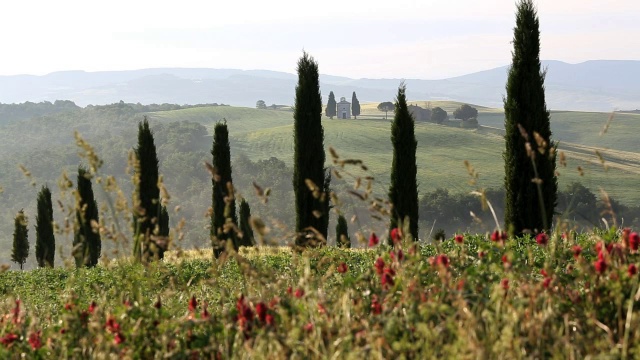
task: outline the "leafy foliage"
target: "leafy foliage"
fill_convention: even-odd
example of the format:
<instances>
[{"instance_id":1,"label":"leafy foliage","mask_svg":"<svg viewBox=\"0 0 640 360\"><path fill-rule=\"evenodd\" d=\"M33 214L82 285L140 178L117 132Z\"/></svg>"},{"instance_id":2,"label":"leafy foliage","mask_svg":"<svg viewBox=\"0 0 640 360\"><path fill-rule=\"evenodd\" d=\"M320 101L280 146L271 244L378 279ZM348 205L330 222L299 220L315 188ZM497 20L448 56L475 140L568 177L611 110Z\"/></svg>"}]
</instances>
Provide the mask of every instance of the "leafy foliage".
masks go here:
<instances>
[{"instance_id":1,"label":"leafy foliage","mask_svg":"<svg viewBox=\"0 0 640 360\"><path fill-rule=\"evenodd\" d=\"M229 137L226 122L219 122L215 125L212 149L211 153L213 157L212 196L211 233L212 244L214 251L214 255L217 257L225 250L227 241L231 241L237 251L239 245L237 242L235 230L234 230L238 223L237 219L233 189L232 172L230 153Z\"/></svg>"},{"instance_id":2,"label":"leafy foliage","mask_svg":"<svg viewBox=\"0 0 640 360\"><path fill-rule=\"evenodd\" d=\"M390 111L394 111L395 107L395 104L392 102L383 102L379 104L378 103L377 109L380 111L385 112L385 120L387 117L387 113Z\"/></svg>"},{"instance_id":3,"label":"leafy foliage","mask_svg":"<svg viewBox=\"0 0 640 360\"><path fill-rule=\"evenodd\" d=\"M359 101L357 98L355 91L354 91L352 95L351 108L351 113L354 117L356 120L358 115L359 116L361 112L361 109Z\"/></svg>"},{"instance_id":4,"label":"leafy foliage","mask_svg":"<svg viewBox=\"0 0 640 360\"><path fill-rule=\"evenodd\" d=\"M550 229L557 201L556 154L556 144L551 141L550 114L546 107L544 88L544 73L541 69L540 56L539 22L534 4L531 0L523 0L518 3L513 41L512 65L509 71L504 104L505 111L506 149L503 156L505 161L505 187L506 193L505 222L517 235L526 231L540 232Z\"/></svg>"},{"instance_id":5,"label":"leafy foliage","mask_svg":"<svg viewBox=\"0 0 640 360\"><path fill-rule=\"evenodd\" d=\"M43 186L38 193L37 198L36 234L36 241L35 250L36 260L39 267L54 267L55 251L55 238L53 224L53 207L51 197L51 192L47 186Z\"/></svg>"},{"instance_id":6,"label":"leafy foliage","mask_svg":"<svg viewBox=\"0 0 640 360\"><path fill-rule=\"evenodd\" d=\"M251 226L251 210L248 202L243 198L240 203L239 212L239 228L242 233L242 238L239 239L239 246L255 246L255 240L253 230Z\"/></svg>"},{"instance_id":7,"label":"leafy foliage","mask_svg":"<svg viewBox=\"0 0 640 360\"><path fill-rule=\"evenodd\" d=\"M91 180L93 176L84 168L79 166L77 181L76 206L76 226L74 236L72 253L75 259L76 267L92 267L96 266L101 255L101 237L97 230L94 230L94 224L97 225L99 220L98 209L97 203L94 197Z\"/></svg>"},{"instance_id":8,"label":"leafy foliage","mask_svg":"<svg viewBox=\"0 0 640 360\"><path fill-rule=\"evenodd\" d=\"M468 120L477 118L478 114L478 112L476 108L472 107L467 104L464 104L455 110L453 114L455 119Z\"/></svg>"},{"instance_id":9,"label":"leafy foliage","mask_svg":"<svg viewBox=\"0 0 640 360\"><path fill-rule=\"evenodd\" d=\"M293 186L295 195L296 223L296 230L299 234L296 244L306 246L320 243L324 244L327 236L329 217L329 201L327 197L330 175L324 166L325 160L324 143L324 132L321 121L322 107L321 96L319 86L319 75L317 62L305 52L298 62L298 83L296 87L296 92L294 116L294 163ZM322 238L318 238L312 230L318 231Z\"/></svg>"},{"instance_id":10,"label":"leafy foliage","mask_svg":"<svg viewBox=\"0 0 640 360\"><path fill-rule=\"evenodd\" d=\"M331 91L330 93L325 111L325 115L331 118L332 120L335 115L336 117L337 111L337 104L336 102L334 93Z\"/></svg>"},{"instance_id":11,"label":"leafy foliage","mask_svg":"<svg viewBox=\"0 0 640 360\"><path fill-rule=\"evenodd\" d=\"M133 255L139 261L149 261L155 258L162 259L167 246L167 239L159 236L160 229L157 224L162 214L162 206L158 184L159 176L159 169L157 153L153 135L146 117L139 123L138 136L138 145L135 150L136 160L134 179L135 188L133 201L136 212L134 216L134 244ZM163 223L168 223L168 220L163 220Z\"/></svg>"},{"instance_id":12,"label":"leafy foliage","mask_svg":"<svg viewBox=\"0 0 640 360\"><path fill-rule=\"evenodd\" d=\"M351 242L348 229L347 220L343 215L339 215L336 226L336 245L341 248L351 248Z\"/></svg>"},{"instance_id":13,"label":"leafy foliage","mask_svg":"<svg viewBox=\"0 0 640 360\"><path fill-rule=\"evenodd\" d=\"M392 205L392 210L390 230L396 228L407 221L409 222L409 232L414 240L418 240L418 193L416 177L417 173L416 154L417 143L414 132L415 122L408 110L406 99L406 87L403 83L399 88L395 106L395 115L391 127L391 140L393 147L393 158L391 168L391 179L389 189L389 200Z\"/></svg>"},{"instance_id":14,"label":"leafy foliage","mask_svg":"<svg viewBox=\"0 0 640 360\"><path fill-rule=\"evenodd\" d=\"M28 231L27 227L28 223L28 220L23 210L20 210L16 216L14 220L13 246L12 251L11 260L19 265L22 271L24 264L28 258L29 252Z\"/></svg>"},{"instance_id":15,"label":"leafy foliage","mask_svg":"<svg viewBox=\"0 0 640 360\"><path fill-rule=\"evenodd\" d=\"M432 109L432 113L431 117L432 121L436 122L436 123L440 124L446 120L447 120L448 116L447 112L440 107L436 107Z\"/></svg>"}]
</instances>

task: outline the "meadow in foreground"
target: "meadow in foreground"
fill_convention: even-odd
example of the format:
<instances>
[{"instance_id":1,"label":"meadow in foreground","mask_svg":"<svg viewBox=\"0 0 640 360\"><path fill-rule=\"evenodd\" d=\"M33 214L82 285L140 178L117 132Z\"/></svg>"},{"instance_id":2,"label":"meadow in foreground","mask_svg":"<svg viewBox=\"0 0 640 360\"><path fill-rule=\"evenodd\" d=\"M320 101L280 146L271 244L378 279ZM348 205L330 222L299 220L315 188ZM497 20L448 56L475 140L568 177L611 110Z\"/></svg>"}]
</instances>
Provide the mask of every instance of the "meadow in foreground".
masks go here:
<instances>
[{"instance_id":1,"label":"meadow in foreground","mask_svg":"<svg viewBox=\"0 0 640 360\"><path fill-rule=\"evenodd\" d=\"M0 327L0 355L4 358L90 358L435 358L581 358L592 354L624 358L640 356L638 293L638 233L612 230L587 234L567 233L510 239L498 231L486 236L459 235L442 243L419 245L406 241L394 230L395 246L391 248L371 233L368 250L310 249L298 254L287 249L247 248L215 261L210 254L174 257L146 266L123 261L90 269L40 269L28 272L7 271L0 276L0 289L4 297Z\"/></svg>"}]
</instances>

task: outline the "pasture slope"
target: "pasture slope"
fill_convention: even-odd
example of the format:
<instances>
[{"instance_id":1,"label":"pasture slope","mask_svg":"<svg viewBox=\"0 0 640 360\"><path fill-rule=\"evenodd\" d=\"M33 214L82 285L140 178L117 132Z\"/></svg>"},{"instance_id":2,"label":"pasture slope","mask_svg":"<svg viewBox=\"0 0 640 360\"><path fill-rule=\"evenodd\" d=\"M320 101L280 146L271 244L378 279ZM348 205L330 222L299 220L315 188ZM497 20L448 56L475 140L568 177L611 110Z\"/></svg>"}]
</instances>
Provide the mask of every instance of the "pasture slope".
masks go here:
<instances>
[{"instance_id":1,"label":"pasture slope","mask_svg":"<svg viewBox=\"0 0 640 360\"><path fill-rule=\"evenodd\" d=\"M564 189L570 182L579 181L597 194L601 188L623 203L632 204L640 202L640 190L638 178L640 171L640 156L634 130L640 125L640 115L624 113L611 114L558 111L551 113L554 138L567 156L567 167L558 165L560 188ZM439 188L447 188L454 192L467 192L475 189L468 184L469 176L463 161L468 160L481 175L476 187L501 188L504 175L502 157L503 141L500 135L504 120L502 110L473 105L479 110L478 120L481 125L497 129L469 130L423 122L416 123L416 135L418 142L418 182L422 193ZM264 110L230 107L209 107L151 113L150 118L159 122L180 121L195 121L207 127L211 133L215 122L226 119L230 130L232 158L243 153L253 160L277 157L290 165L293 157L292 132L292 113L287 111ZM392 155L389 121L384 119L384 114L376 109L376 104L362 104L362 114L355 120L323 119L326 147L333 146L343 158L362 159L375 177L377 191L386 192ZM461 103L446 101L409 101L420 106L443 107L453 118L452 113Z\"/></svg>"}]
</instances>

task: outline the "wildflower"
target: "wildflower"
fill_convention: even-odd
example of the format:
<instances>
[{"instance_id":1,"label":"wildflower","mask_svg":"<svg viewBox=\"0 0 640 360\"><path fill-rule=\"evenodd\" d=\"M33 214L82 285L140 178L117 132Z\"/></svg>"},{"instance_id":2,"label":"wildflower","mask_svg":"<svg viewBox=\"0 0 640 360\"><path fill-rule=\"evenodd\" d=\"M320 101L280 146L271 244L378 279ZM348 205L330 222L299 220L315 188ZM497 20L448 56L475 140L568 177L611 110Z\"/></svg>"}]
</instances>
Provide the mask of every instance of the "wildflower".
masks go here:
<instances>
[{"instance_id":1,"label":"wildflower","mask_svg":"<svg viewBox=\"0 0 640 360\"><path fill-rule=\"evenodd\" d=\"M577 259L579 258L582 251L582 247L579 245L574 245L572 248L574 258Z\"/></svg>"},{"instance_id":2,"label":"wildflower","mask_svg":"<svg viewBox=\"0 0 640 360\"><path fill-rule=\"evenodd\" d=\"M303 327L306 332L312 332L314 327L312 323L310 323L312 322L308 323Z\"/></svg>"},{"instance_id":3,"label":"wildflower","mask_svg":"<svg viewBox=\"0 0 640 360\"><path fill-rule=\"evenodd\" d=\"M548 277L548 274L545 269L541 269L540 273L545 277Z\"/></svg>"},{"instance_id":4,"label":"wildflower","mask_svg":"<svg viewBox=\"0 0 640 360\"><path fill-rule=\"evenodd\" d=\"M377 294L376 296L374 293L371 304L371 309L373 313L373 314L378 315L382 313L382 305L378 300Z\"/></svg>"},{"instance_id":5,"label":"wildflower","mask_svg":"<svg viewBox=\"0 0 640 360\"><path fill-rule=\"evenodd\" d=\"M597 273L600 274L604 273L606 271L607 267L606 261L604 259L602 252L599 252L598 255L598 260L594 262L594 266Z\"/></svg>"},{"instance_id":6,"label":"wildflower","mask_svg":"<svg viewBox=\"0 0 640 360\"><path fill-rule=\"evenodd\" d=\"M539 233L536 237L536 242L540 245L544 246L547 245L549 238L547 234L543 232L541 233Z\"/></svg>"},{"instance_id":7,"label":"wildflower","mask_svg":"<svg viewBox=\"0 0 640 360\"><path fill-rule=\"evenodd\" d=\"M441 254L437 256L435 262L437 266L441 266L445 268L448 268L450 263L449 259L445 254Z\"/></svg>"},{"instance_id":8,"label":"wildflower","mask_svg":"<svg viewBox=\"0 0 640 360\"><path fill-rule=\"evenodd\" d=\"M117 346L125 341L125 336L121 334L123 333L118 332L114 337L114 342Z\"/></svg>"},{"instance_id":9,"label":"wildflower","mask_svg":"<svg viewBox=\"0 0 640 360\"><path fill-rule=\"evenodd\" d=\"M506 233L502 231L495 230L491 235L491 240L495 242L501 241L503 242L508 239L506 238L508 237Z\"/></svg>"},{"instance_id":10,"label":"wildflower","mask_svg":"<svg viewBox=\"0 0 640 360\"><path fill-rule=\"evenodd\" d=\"M88 312L92 314L93 314L96 308L97 308L97 305L93 300L89 306L88 311Z\"/></svg>"},{"instance_id":11,"label":"wildflower","mask_svg":"<svg viewBox=\"0 0 640 360\"><path fill-rule=\"evenodd\" d=\"M108 331L112 333L116 333L120 331L120 325L118 324L113 316L109 316L106 322L105 326L107 330Z\"/></svg>"},{"instance_id":12,"label":"wildflower","mask_svg":"<svg viewBox=\"0 0 640 360\"><path fill-rule=\"evenodd\" d=\"M637 266L634 264L630 264L628 268L628 273L630 277L632 277L637 274Z\"/></svg>"},{"instance_id":13,"label":"wildflower","mask_svg":"<svg viewBox=\"0 0 640 360\"><path fill-rule=\"evenodd\" d=\"M69 311L72 310L74 305L71 303L66 303L64 307L66 311L67 310Z\"/></svg>"},{"instance_id":14,"label":"wildflower","mask_svg":"<svg viewBox=\"0 0 640 360\"><path fill-rule=\"evenodd\" d=\"M552 278L550 277L545 277L543 281L543 286L546 290L548 288L552 280Z\"/></svg>"},{"instance_id":15,"label":"wildflower","mask_svg":"<svg viewBox=\"0 0 640 360\"><path fill-rule=\"evenodd\" d=\"M461 244L462 244L464 240L464 236L459 234L455 236L455 239L454 237L456 243Z\"/></svg>"},{"instance_id":16,"label":"wildflower","mask_svg":"<svg viewBox=\"0 0 640 360\"><path fill-rule=\"evenodd\" d=\"M509 289L509 280L505 278L501 280L501 286L505 291Z\"/></svg>"},{"instance_id":17,"label":"wildflower","mask_svg":"<svg viewBox=\"0 0 640 360\"><path fill-rule=\"evenodd\" d=\"M265 321L267 325L272 326L273 326L275 322L274 318L271 314L267 314L265 317Z\"/></svg>"},{"instance_id":18,"label":"wildflower","mask_svg":"<svg viewBox=\"0 0 640 360\"><path fill-rule=\"evenodd\" d=\"M300 288L298 288L295 292L295 294L294 294L296 298L302 298L304 295L305 294L304 289Z\"/></svg>"},{"instance_id":19,"label":"wildflower","mask_svg":"<svg viewBox=\"0 0 640 360\"><path fill-rule=\"evenodd\" d=\"M33 350L37 350L41 348L42 347L41 332L42 331L38 331L36 332L32 332L29 336L28 341L30 345Z\"/></svg>"},{"instance_id":20,"label":"wildflower","mask_svg":"<svg viewBox=\"0 0 640 360\"><path fill-rule=\"evenodd\" d=\"M390 233L393 244L396 244L400 242L401 240L401 236L402 236L401 232L399 228L393 228Z\"/></svg>"},{"instance_id":21,"label":"wildflower","mask_svg":"<svg viewBox=\"0 0 640 360\"><path fill-rule=\"evenodd\" d=\"M636 232L634 232L629 234L629 246L633 252L637 251L640 243L640 235Z\"/></svg>"},{"instance_id":22,"label":"wildflower","mask_svg":"<svg viewBox=\"0 0 640 360\"><path fill-rule=\"evenodd\" d=\"M394 285L395 284L394 282L393 275L389 272L385 272L382 274L381 281L381 285L386 288Z\"/></svg>"},{"instance_id":23,"label":"wildflower","mask_svg":"<svg viewBox=\"0 0 640 360\"><path fill-rule=\"evenodd\" d=\"M189 299L188 308L189 312L193 313L196 309L198 304L195 296L192 296L190 300Z\"/></svg>"},{"instance_id":24,"label":"wildflower","mask_svg":"<svg viewBox=\"0 0 640 360\"><path fill-rule=\"evenodd\" d=\"M317 306L318 308L318 312L321 314L326 314L326 312L327 312L325 307L320 303L319 302Z\"/></svg>"},{"instance_id":25,"label":"wildflower","mask_svg":"<svg viewBox=\"0 0 640 360\"><path fill-rule=\"evenodd\" d=\"M505 253L501 258L502 263L504 268L507 269L511 267L511 264L507 255Z\"/></svg>"},{"instance_id":26,"label":"wildflower","mask_svg":"<svg viewBox=\"0 0 640 360\"><path fill-rule=\"evenodd\" d=\"M262 323L266 322L267 312L267 307L265 303L263 302L261 302L257 304L255 308L259 319Z\"/></svg>"},{"instance_id":27,"label":"wildflower","mask_svg":"<svg viewBox=\"0 0 640 360\"><path fill-rule=\"evenodd\" d=\"M370 237L369 238L369 242L368 246L371 247L378 245L379 241L379 239L376 235L375 233L371 233Z\"/></svg>"},{"instance_id":28,"label":"wildflower","mask_svg":"<svg viewBox=\"0 0 640 360\"><path fill-rule=\"evenodd\" d=\"M374 265L376 269L377 274L380 275L383 273L383 270L385 266L385 262L384 261L380 256L376 261Z\"/></svg>"},{"instance_id":29,"label":"wildflower","mask_svg":"<svg viewBox=\"0 0 640 360\"><path fill-rule=\"evenodd\" d=\"M11 333L8 333L0 339L0 343L1 343L7 347L19 339L19 336L15 334Z\"/></svg>"},{"instance_id":30,"label":"wildflower","mask_svg":"<svg viewBox=\"0 0 640 360\"><path fill-rule=\"evenodd\" d=\"M478 257L479 259L483 259L486 255L486 252L482 251L478 251Z\"/></svg>"},{"instance_id":31,"label":"wildflower","mask_svg":"<svg viewBox=\"0 0 640 360\"><path fill-rule=\"evenodd\" d=\"M292 295L292 288L290 285L287 289L287 293L290 295Z\"/></svg>"},{"instance_id":32,"label":"wildflower","mask_svg":"<svg viewBox=\"0 0 640 360\"><path fill-rule=\"evenodd\" d=\"M404 253L403 253L402 249L399 249L397 253L397 257L399 262L403 261L404 257Z\"/></svg>"},{"instance_id":33,"label":"wildflower","mask_svg":"<svg viewBox=\"0 0 640 360\"><path fill-rule=\"evenodd\" d=\"M346 263L343 262L339 264L337 268L337 271L342 274L346 273L348 271L348 267Z\"/></svg>"},{"instance_id":34,"label":"wildflower","mask_svg":"<svg viewBox=\"0 0 640 360\"><path fill-rule=\"evenodd\" d=\"M201 313L201 318L204 319L208 319L210 318L210 314L208 311L208 303L205 301L203 304L203 309Z\"/></svg>"}]
</instances>

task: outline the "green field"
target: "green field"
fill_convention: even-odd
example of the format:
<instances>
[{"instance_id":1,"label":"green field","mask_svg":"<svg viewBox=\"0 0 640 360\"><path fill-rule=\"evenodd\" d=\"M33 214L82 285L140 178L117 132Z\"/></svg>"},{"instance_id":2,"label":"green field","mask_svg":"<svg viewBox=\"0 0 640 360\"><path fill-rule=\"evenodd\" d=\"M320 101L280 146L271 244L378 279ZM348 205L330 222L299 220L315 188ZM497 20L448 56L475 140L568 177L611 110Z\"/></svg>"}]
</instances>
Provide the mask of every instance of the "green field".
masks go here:
<instances>
[{"instance_id":1,"label":"green field","mask_svg":"<svg viewBox=\"0 0 640 360\"><path fill-rule=\"evenodd\" d=\"M168 254L167 259L143 266L124 258L92 268L46 268L29 271L3 271L0 275L0 358L17 358L231 359L378 359L573 358L634 359L640 356L640 320L637 299L639 254L625 244L619 231L554 234L545 242L522 238L492 241L482 234L415 246L408 238L393 247L379 246L356 250L327 247L298 252L274 247L241 248L239 256L232 252L227 259L212 260L211 251Z\"/></svg>"},{"instance_id":2,"label":"green field","mask_svg":"<svg viewBox=\"0 0 640 360\"><path fill-rule=\"evenodd\" d=\"M609 154L606 148L636 152L633 128L640 124L640 115L616 114L606 134L600 137L599 133L607 122L610 114L600 113L554 112L552 116L552 128L563 149L567 150L568 166L564 168L559 167L561 190L571 182L579 181L596 193L602 188L615 198L624 203L633 204L640 201L640 153ZM480 174L479 187L498 188L502 186L504 169L502 160L503 142L500 136L429 123L417 123L415 131L418 142L418 182L422 193L445 187L454 192L467 192L473 189L468 183L469 177L463 161L468 160ZM263 159L276 156L290 165L293 157L292 114L288 112L226 107L214 107L171 111L151 114L152 119L163 121L187 120L200 122L211 130L216 121L226 118L231 136L232 155L245 154L252 159ZM361 116L356 120L323 119L325 131L325 147L333 146L343 158L362 159L375 177L378 190L383 191L387 186L392 155L389 121L382 118L384 114L375 109L375 104L363 104ZM479 121L481 125L498 126L504 121L500 110L479 107ZM598 147L611 166L606 172L592 148L567 148L568 143ZM461 103L431 101L431 107L441 106L450 113ZM425 107L427 102L411 102ZM579 174L577 167L583 168L583 176ZM328 166L331 159L327 156Z\"/></svg>"}]
</instances>

